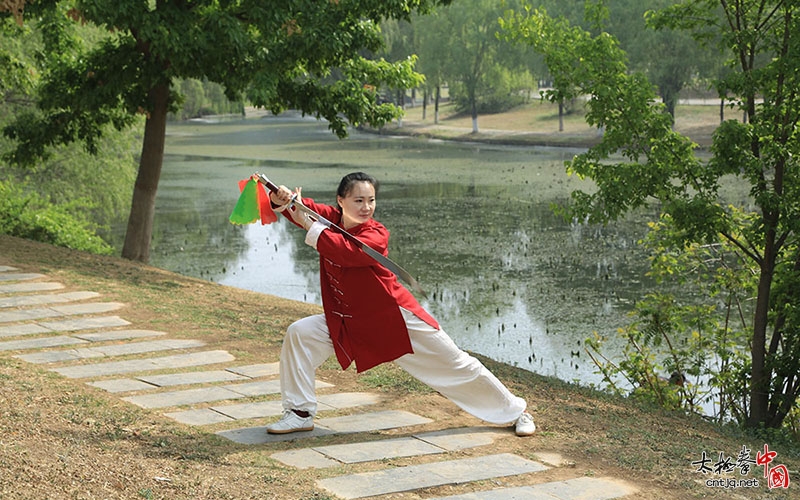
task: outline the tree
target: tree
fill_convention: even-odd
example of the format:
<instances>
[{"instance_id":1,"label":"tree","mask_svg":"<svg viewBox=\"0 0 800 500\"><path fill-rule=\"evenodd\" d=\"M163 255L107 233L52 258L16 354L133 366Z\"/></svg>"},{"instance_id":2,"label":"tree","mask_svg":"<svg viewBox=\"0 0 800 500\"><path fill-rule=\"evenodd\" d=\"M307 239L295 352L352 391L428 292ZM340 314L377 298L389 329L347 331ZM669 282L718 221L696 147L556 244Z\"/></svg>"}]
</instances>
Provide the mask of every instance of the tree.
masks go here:
<instances>
[{"instance_id":1,"label":"tree","mask_svg":"<svg viewBox=\"0 0 800 500\"><path fill-rule=\"evenodd\" d=\"M422 78L413 71L413 59L392 64L362 58L362 51L376 51L380 44L379 23L386 18L408 18L413 11L423 11L450 0L395 0L319 1L289 0L282 2L187 0L112 0L63 2L40 0L25 5L25 17L49 14L53 22L42 26L48 54L61 54L51 60L40 89L37 112L26 114L3 131L18 144L9 159L25 165L44 155L51 144L82 141L89 151L96 151L96 141L108 124L120 129L130 126L137 114L145 116L141 155L122 256L144 262L148 260L155 200L162 165L167 114L175 111L179 96L172 82L185 77L222 84L230 100L238 100L244 93L254 105L278 112L291 107L327 120L332 131L344 138L348 126L367 122L379 125L399 116L400 110L389 104L378 104L373 89L385 84L396 88L416 86ZM82 22L106 28L106 38L88 51L70 44L70 25Z\"/></svg>"},{"instance_id":2,"label":"tree","mask_svg":"<svg viewBox=\"0 0 800 500\"><path fill-rule=\"evenodd\" d=\"M800 100L800 27L797 1L742 0L737 3L713 0L685 0L648 16L652 26L688 30L699 40L719 41L730 57L731 73L715 85L723 95L747 112L748 122L726 121L715 132L709 161L699 161L692 142L671 130L671 118L657 102L651 85L642 74L628 72L624 55L615 39L604 31L594 36L578 28L558 33L564 27L541 11L530 9L506 17L503 22L509 37L542 51L551 72L563 73L564 81L590 96L586 116L589 123L606 129L601 143L569 162L568 171L595 181L596 192L575 192L568 213L600 222L612 220L631 210L657 199L662 221L670 226L671 251L679 254L690 246L704 244L734 248L743 260L744 273L752 273L757 282L753 306L742 311L750 316L741 348L749 349L749 358L737 367L745 375L746 389L740 396L746 400L744 424L750 427L779 427L792 409L797 407L800 390L800 175L798 171ZM728 205L721 194L725 181L748 183L750 196L739 210ZM566 41L562 47L549 42L557 35Z\"/></svg>"},{"instance_id":3,"label":"tree","mask_svg":"<svg viewBox=\"0 0 800 500\"><path fill-rule=\"evenodd\" d=\"M502 72L502 66L497 56L504 42L497 38L498 20L511 3L492 0L475 0L468 2L456 3L442 10L440 17L443 25L436 27L450 35L448 57L444 70L445 80L449 83L451 96L461 100L472 116L473 133L478 133L478 106L482 95L491 91L491 86L486 80L487 75L492 72L496 74Z\"/></svg>"},{"instance_id":4,"label":"tree","mask_svg":"<svg viewBox=\"0 0 800 500\"><path fill-rule=\"evenodd\" d=\"M130 190L135 175L134 146L136 139L131 131L119 132L107 126L103 138L97 142L98 156L89 155L79 145L73 144L53 147L47 158L24 167L0 161L0 182L6 181L15 187L7 192L52 207L59 207L63 212L93 223L93 227L102 229L109 224L119 222L119 214L127 212L130 206ZM14 22L10 18L0 19L0 129L29 113L30 109L35 107L37 98L36 90L42 74L52 56L60 58L60 54L46 55L43 51L42 32L38 25L53 24L49 16L42 16L40 21L26 25ZM76 26L76 43L88 45L95 44L102 32L89 26ZM0 136L0 154L4 154L13 148L12 142Z\"/></svg>"}]
</instances>

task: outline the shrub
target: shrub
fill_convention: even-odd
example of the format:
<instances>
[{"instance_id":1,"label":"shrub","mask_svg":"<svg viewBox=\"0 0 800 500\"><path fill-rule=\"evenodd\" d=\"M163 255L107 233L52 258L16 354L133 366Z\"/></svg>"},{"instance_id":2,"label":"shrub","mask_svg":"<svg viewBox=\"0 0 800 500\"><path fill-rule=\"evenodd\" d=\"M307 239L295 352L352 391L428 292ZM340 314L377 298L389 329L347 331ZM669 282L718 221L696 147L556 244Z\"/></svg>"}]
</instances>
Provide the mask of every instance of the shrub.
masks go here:
<instances>
[{"instance_id":1,"label":"shrub","mask_svg":"<svg viewBox=\"0 0 800 500\"><path fill-rule=\"evenodd\" d=\"M63 205L51 205L37 193L26 193L22 188L7 182L0 182L0 233L78 250L107 255L113 252L112 247L96 234L94 224L78 215L83 212L75 209L86 204L87 200L81 199Z\"/></svg>"}]
</instances>

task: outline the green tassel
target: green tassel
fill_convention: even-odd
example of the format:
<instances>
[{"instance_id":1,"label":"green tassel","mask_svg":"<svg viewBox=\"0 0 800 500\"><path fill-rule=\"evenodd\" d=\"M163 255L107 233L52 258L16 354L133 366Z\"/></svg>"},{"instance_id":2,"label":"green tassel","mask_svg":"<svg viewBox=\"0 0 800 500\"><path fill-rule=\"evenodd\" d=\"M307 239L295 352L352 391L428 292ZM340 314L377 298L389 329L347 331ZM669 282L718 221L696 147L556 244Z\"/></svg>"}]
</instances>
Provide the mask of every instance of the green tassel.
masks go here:
<instances>
[{"instance_id":1,"label":"green tassel","mask_svg":"<svg viewBox=\"0 0 800 500\"><path fill-rule=\"evenodd\" d=\"M257 181L254 179L249 179L241 193L236 205L229 218L229 221L234 224L250 224L260 219L260 214L257 191Z\"/></svg>"}]
</instances>

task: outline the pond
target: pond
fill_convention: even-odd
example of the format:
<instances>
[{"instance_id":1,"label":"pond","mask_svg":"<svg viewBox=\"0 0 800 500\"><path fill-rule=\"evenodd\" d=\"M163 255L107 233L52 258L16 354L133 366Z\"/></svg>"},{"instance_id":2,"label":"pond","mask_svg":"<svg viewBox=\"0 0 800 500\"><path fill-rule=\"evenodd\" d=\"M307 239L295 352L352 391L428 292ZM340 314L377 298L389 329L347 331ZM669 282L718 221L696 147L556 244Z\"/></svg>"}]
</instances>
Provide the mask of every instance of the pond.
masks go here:
<instances>
[{"instance_id":1,"label":"pond","mask_svg":"<svg viewBox=\"0 0 800 500\"><path fill-rule=\"evenodd\" d=\"M158 193L150 265L227 285L319 304L317 252L303 243L304 232L282 220L270 225L234 226L227 221L239 195L237 182L258 171L289 187L302 186L304 196L332 204L340 177L358 169L377 177L381 184L375 217L391 230L390 257L417 278L429 297L419 299L460 347L533 372L583 384L600 384L601 378L584 350L584 340L597 332L613 339L618 328L626 324L634 301L654 285L646 279L647 259L637 241L645 235L645 221L654 214L639 213L618 224L606 227L566 222L553 213L552 205L565 202L573 188L592 189L590 184L565 174L564 162L580 151L560 148L502 146L377 135L354 131L349 139L339 141L322 123L293 115L217 123L171 124L168 128L165 162ZM608 349L620 349L612 340Z\"/></svg>"}]
</instances>

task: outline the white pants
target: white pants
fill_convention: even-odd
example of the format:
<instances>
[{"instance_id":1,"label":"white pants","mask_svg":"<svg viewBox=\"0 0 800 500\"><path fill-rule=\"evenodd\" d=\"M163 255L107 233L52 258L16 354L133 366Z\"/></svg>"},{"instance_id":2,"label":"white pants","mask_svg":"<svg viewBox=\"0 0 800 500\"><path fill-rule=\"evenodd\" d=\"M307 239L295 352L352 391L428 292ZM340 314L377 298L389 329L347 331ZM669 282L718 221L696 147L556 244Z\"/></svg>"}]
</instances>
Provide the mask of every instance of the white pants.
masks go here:
<instances>
[{"instance_id":1,"label":"white pants","mask_svg":"<svg viewBox=\"0 0 800 500\"><path fill-rule=\"evenodd\" d=\"M443 330L437 330L418 318L413 313L400 308L405 319L414 353L403 356L393 361L410 374L449 399L465 411L486 422L500 425L514 423L526 408L526 401L514 395L479 361L458 348ZM289 326L283 343L280 361L280 377L283 409L288 410L294 409L316 414L315 371L334 351L324 316L320 314L301 319Z\"/></svg>"}]
</instances>

